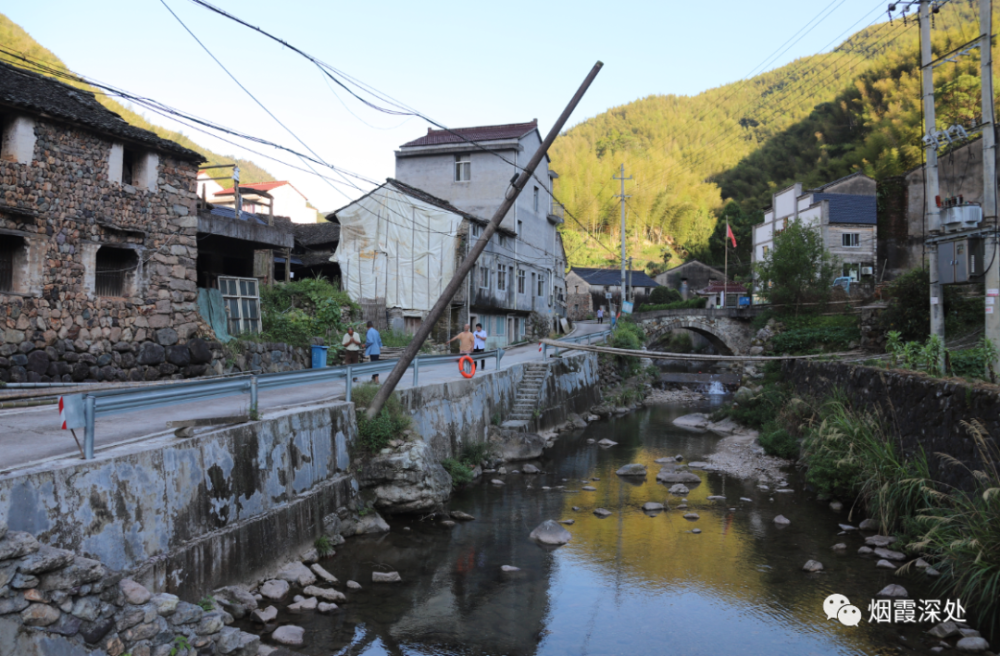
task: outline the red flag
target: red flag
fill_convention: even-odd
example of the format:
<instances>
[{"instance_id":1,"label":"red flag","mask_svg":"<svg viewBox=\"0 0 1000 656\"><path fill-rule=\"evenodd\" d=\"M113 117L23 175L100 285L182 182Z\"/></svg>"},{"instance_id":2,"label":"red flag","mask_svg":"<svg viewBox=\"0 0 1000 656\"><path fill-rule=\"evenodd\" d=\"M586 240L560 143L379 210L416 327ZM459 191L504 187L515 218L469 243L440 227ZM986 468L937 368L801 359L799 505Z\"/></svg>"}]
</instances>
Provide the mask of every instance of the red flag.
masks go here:
<instances>
[{"instance_id":1,"label":"red flag","mask_svg":"<svg viewBox=\"0 0 1000 656\"><path fill-rule=\"evenodd\" d=\"M735 249L737 247L737 243L733 232L730 226L727 221L727 237L732 241L732 245Z\"/></svg>"}]
</instances>

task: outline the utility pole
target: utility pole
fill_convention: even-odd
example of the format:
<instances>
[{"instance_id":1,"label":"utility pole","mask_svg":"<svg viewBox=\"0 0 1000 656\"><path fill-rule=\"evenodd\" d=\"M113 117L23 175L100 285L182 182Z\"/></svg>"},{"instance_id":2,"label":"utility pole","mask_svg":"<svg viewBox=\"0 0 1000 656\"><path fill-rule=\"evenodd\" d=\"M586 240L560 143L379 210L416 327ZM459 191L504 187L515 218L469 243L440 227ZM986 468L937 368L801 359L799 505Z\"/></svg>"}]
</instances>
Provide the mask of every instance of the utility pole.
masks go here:
<instances>
[{"instance_id":1,"label":"utility pole","mask_svg":"<svg viewBox=\"0 0 1000 656\"><path fill-rule=\"evenodd\" d=\"M941 226L939 200L939 189L935 102L933 80L931 29L931 0L920 0L920 7L922 88L925 122L926 183L925 194L927 227L933 241L927 245L930 286L930 334L939 338L944 344L945 334L942 286L940 282L938 258L938 244L934 238L941 234ZM942 356L936 366L937 373L943 373L943 349Z\"/></svg>"},{"instance_id":2,"label":"utility pole","mask_svg":"<svg viewBox=\"0 0 1000 656\"><path fill-rule=\"evenodd\" d=\"M454 275L416 332L413 339L401 355L386 380L373 399L366 413L368 420L377 416L437 322L447 308L474 266L478 258L498 228L500 223L514 203L583 96L603 66L599 60L593 67L540 146L521 173L507 190L504 201L499 206L477 242L456 270Z\"/></svg>"},{"instance_id":3,"label":"utility pole","mask_svg":"<svg viewBox=\"0 0 1000 656\"><path fill-rule=\"evenodd\" d=\"M985 240L984 258L988 265L985 275L986 304L985 311L985 335L1000 352L1000 309L995 305L1000 294L1000 244L998 240L998 226L995 113L993 95L992 52L992 0L980 0L980 22L981 30L980 45L983 137L982 135L984 183L982 203L984 218L983 226L989 233ZM1000 360L987 364L987 375L991 364L994 372L1000 372Z\"/></svg>"},{"instance_id":4,"label":"utility pole","mask_svg":"<svg viewBox=\"0 0 1000 656\"><path fill-rule=\"evenodd\" d=\"M634 301L634 291L632 267L632 259L631 255L628 259L628 283L629 293L628 300Z\"/></svg>"},{"instance_id":5,"label":"utility pole","mask_svg":"<svg viewBox=\"0 0 1000 656\"><path fill-rule=\"evenodd\" d=\"M621 193L616 197L620 197L621 211L621 303L625 303L626 283L626 215L625 204L626 198L630 197L625 194L624 187L624 181L633 179L630 175L627 179L624 175L624 164L622 163L620 169L620 176L613 176L613 180L620 180L621 184Z\"/></svg>"}]
</instances>

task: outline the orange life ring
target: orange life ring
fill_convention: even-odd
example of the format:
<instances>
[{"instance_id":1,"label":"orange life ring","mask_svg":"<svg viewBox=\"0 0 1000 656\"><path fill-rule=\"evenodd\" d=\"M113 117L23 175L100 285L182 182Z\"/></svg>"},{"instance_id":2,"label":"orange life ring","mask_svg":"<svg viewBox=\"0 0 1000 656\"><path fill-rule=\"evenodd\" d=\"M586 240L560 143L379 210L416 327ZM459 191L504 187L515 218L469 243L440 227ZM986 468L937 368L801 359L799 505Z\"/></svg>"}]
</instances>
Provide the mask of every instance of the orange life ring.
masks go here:
<instances>
[{"instance_id":1,"label":"orange life ring","mask_svg":"<svg viewBox=\"0 0 1000 656\"><path fill-rule=\"evenodd\" d=\"M458 360L458 365L460 372L463 377L468 379L473 377L475 373L476 369L476 365L470 356L464 355ZM471 367L471 371L467 374L464 364L467 360Z\"/></svg>"}]
</instances>

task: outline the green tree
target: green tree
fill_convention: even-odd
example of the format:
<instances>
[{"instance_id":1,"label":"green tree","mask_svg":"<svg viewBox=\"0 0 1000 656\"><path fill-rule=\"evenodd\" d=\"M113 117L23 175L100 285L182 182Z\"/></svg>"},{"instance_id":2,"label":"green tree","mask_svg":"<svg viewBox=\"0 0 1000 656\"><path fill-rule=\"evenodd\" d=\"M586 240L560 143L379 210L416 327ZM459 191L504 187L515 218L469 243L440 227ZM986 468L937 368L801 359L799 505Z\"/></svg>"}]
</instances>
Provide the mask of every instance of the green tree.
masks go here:
<instances>
[{"instance_id":1,"label":"green tree","mask_svg":"<svg viewBox=\"0 0 1000 656\"><path fill-rule=\"evenodd\" d=\"M804 306L811 308L822 307L829 298L832 283L837 274L837 264L834 257L824 248L821 232L805 225L796 219L785 229L774 236L773 247L755 267L759 292L780 314L793 312L797 315Z\"/></svg>"}]
</instances>

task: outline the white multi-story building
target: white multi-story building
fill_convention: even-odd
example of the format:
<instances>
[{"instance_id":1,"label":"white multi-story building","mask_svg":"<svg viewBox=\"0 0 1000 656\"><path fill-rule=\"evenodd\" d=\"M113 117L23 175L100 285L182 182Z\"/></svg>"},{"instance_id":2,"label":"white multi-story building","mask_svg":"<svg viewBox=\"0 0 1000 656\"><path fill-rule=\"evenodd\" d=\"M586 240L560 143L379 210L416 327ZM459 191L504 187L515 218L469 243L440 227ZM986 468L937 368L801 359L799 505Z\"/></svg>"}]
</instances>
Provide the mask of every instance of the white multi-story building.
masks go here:
<instances>
[{"instance_id":1,"label":"white multi-story building","mask_svg":"<svg viewBox=\"0 0 1000 656\"><path fill-rule=\"evenodd\" d=\"M841 262L841 275L863 282L873 280L877 249L876 182L860 172L845 177L818 188L804 191L800 182L773 194L771 207L765 210L764 221L753 228L753 263L762 262L773 248L774 236L796 220L821 231L825 248Z\"/></svg>"}]
</instances>

